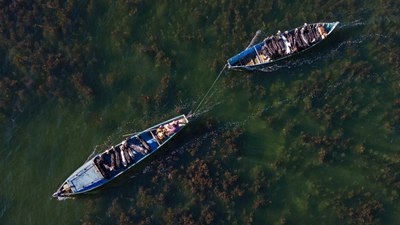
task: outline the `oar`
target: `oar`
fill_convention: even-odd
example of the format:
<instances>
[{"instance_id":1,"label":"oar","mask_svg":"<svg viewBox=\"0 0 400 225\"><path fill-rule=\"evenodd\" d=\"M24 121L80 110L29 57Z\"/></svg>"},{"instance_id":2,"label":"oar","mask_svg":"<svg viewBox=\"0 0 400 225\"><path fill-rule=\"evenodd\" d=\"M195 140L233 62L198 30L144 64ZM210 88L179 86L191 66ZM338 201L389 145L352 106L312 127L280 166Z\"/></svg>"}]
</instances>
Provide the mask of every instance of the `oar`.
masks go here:
<instances>
[{"instance_id":1,"label":"oar","mask_svg":"<svg viewBox=\"0 0 400 225\"><path fill-rule=\"evenodd\" d=\"M132 136L138 133L139 132L135 132L133 133L122 135L122 137L125 137Z\"/></svg>"},{"instance_id":2,"label":"oar","mask_svg":"<svg viewBox=\"0 0 400 225\"><path fill-rule=\"evenodd\" d=\"M246 49L247 49L254 45L257 40L258 36L261 34L261 30L258 30L255 34L255 35Z\"/></svg>"}]
</instances>

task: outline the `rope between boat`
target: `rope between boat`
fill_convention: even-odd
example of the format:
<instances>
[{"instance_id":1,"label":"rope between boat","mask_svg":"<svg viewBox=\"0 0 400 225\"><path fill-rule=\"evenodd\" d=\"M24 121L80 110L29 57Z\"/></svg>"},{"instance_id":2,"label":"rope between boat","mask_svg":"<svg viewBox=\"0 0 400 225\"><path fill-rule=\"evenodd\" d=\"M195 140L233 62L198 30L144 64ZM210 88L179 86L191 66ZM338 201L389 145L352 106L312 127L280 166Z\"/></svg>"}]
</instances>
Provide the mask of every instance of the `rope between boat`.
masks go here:
<instances>
[{"instance_id":1,"label":"rope between boat","mask_svg":"<svg viewBox=\"0 0 400 225\"><path fill-rule=\"evenodd\" d=\"M196 114L198 111L200 107L204 102L210 93L210 92L213 88L223 73L224 70L226 69L227 65L226 63L225 65L222 70L221 70L211 86L203 97L199 104L198 105L193 112L189 113L188 117L190 117L194 115L196 115Z\"/></svg>"}]
</instances>

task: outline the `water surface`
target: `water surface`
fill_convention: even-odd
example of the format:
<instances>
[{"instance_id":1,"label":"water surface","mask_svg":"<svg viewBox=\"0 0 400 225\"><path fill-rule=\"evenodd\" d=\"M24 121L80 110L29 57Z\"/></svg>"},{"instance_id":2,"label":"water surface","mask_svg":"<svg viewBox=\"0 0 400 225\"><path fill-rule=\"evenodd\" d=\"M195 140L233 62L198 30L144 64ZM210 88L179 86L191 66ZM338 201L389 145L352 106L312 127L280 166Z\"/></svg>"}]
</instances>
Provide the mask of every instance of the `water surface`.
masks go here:
<instances>
[{"instance_id":1,"label":"water surface","mask_svg":"<svg viewBox=\"0 0 400 225\"><path fill-rule=\"evenodd\" d=\"M63 11L75 25L70 28L73 35L39 35L44 43L70 60L81 52L73 67L46 72L27 63L12 60L13 54L25 56L21 49L8 44L14 41L11 36L3 35L1 48L2 58L8 59L1 69L3 79L31 76L39 81L54 76L54 86L46 86L45 92L33 90L19 110L7 111L2 128L0 171L0 218L3 224L316 224L400 224L398 200L400 188L398 173L400 166L400 81L398 52L400 4L394 1L229 1L104 1L58 2L55 6L44 4L42 13L54 13L59 22ZM226 71L193 121L157 154L103 188L73 200L57 201L50 196L63 181L91 155L121 140L121 135L145 128L194 109L229 58L247 46L256 30L260 29L268 34L291 29L304 22L341 21L339 25L327 40L311 50L281 62L263 72ZM87 47L73 50L73 42Z\"/></svg>"}]
</instances>

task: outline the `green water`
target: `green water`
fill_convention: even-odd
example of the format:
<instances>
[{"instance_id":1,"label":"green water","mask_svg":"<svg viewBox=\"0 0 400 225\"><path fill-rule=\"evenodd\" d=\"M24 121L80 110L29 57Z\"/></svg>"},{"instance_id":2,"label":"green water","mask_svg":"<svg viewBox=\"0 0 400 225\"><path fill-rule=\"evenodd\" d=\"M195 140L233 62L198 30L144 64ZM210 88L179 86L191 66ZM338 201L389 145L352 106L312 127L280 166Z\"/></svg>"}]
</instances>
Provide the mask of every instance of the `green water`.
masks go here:
<instances>
[{"instance_id":1,"label":"green water","mask_svg":"<svg viewBox=\"0 0 400 225\"><path fill-rule=\"evenodd\" d=\"M7 111L1 131L0 184L0 224L399 224L400 158L400 76L399 39L400 4L396 1L142 1L101 1L71 1L69 5L61 1L56 9L44 9L45 13L57 12L59 21L62 10L71 6L70 21L78 21L72 35L60 36L44 35L45 41L55 51L74 59L76 52L82 52L74 69L62 71L66 78L81 72L84 85L71 90L67 79L56 75L55 87L49 86L46 93L32 91L20 109ZM256 30L260 29L269 34L296 27L304 22L341 21L339 25L327 40L311 50L282 62L264 72L227 71L222 76L196 118L161 151L136 168L101 189L71 200L57 201L50 196L65 179L93 153L121 140L121 135L145 128L195 108L228 59L246 47ZM17 80L20 74L29 74L29 65L11 59L15 55L25 55L21 48L12 45L14 39L1 37L1 57L5 61L0 71L2 80L7 76ZM62 43L82 43L87 49L68 47L60 47ZM44 78L34 70L30 75L41 82ZM11 2L1 3L2 10L10 6ZM37 3L47 8L47 2ZM12 91L1 94L12 95Z\"/></svg>"}]
</instances>

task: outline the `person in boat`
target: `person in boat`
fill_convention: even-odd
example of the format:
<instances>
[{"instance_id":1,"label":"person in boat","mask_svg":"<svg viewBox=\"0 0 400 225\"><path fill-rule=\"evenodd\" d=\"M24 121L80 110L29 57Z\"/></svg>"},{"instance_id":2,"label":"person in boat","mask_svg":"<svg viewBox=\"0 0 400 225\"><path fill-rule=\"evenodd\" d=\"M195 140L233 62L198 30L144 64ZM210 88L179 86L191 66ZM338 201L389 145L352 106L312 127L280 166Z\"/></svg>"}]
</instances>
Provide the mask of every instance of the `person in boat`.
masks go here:
<instances>
[{"instance_id":1,"label":"person in boat","mask_svg":"<svg viewBox=\"0 0 400 225\"><path fill-rule=\"evenodd\" d=\"M66 183L61 187L60 192L61 193L72 193L72 190L69 184L67 183Z\"/></svg>"},{"instance_id":2,"label":"person in boat","mask_svg":"<svg viewBox=\"0 0 400 225\"><path fill-rule=\"evenodd\" d=\"M306 47L303 44L302 37L301 39L300 33L298 29L299 28L296 28L294 34L294 39L295 45L298 51L300 51Z\"/></svg>"},{"instance_id":3,"label":"person in boat","mask_svg":"<svg viewBox=\"0 0 400 225\"><path fill-rule=\"evenodd\" d=\"M144 154L147 154L148 152L148 150L138 145L136 145L132 143L130 146L130 148L137 152Z\"/></svg>"},{"instance_id":4,"label":"person in boat","mask_svg":"<svg viewBox=\"0 0 400 225\"><path fill-rule=\"evenodd\" d=\"M170 123L163 127L166 129L166 135L169 136L177 132L178 131L180 126L179 125L179 121L174 121Z\"/></svg>"},{"instance_id":5,"label":"person in boat","mask_svg":"<svg viewBox=\"0 0 400 225\"><path fill-rule=\"evenodd\" d=\"M171 122L171 124L175 123L178 128L184 126L186 123L185 119L181 119L176 121Z\"/></svg>"},{"instance_id":6,"label":"person in boat","mask_svg":"<svg viewBox=\"0 0 400 225\"><path fill-rule=\"evenodd\" d=\"M181 119L182 120L176 120L169 123L165 125L161 128L165 136L169 137L171 135L177 132L181 126L182 126L186 123L185 120Z\"/></svg>"},{"instance_id":7,"label":"person in boat","mask_svg":"<svg viewBox=\"0 0 400 225\"><path fill-rule=\"evenodd\" d=\"M156 131L157 137L160 141L163 141L166 137L167 132L165 127L164 126L160 126Z\"/></svg>"},{"instance_id":8,"label":"person in boat","mask_svg":"<svg viewBox=\"0 0 400 225\"><path fill-rule=\"evenodd\" d=\"M324 25L319 24L317 28L319 33L320 34L322 39L325 39L328 35L328 34L325 30L323 26Z\"/></svg>"},{"instance_id":9,"label":"person in boat","mask_svg":"<svg viewBox=\"0 0 400 225\"><path fill-rule=\"evenodd\" d=\"M285 38L282 36L282 32L279 30L278 29L277 35L278 45L280 48L282 53L281 56L285 56L283 55L287 54L285 42Z\"/></svg>"},{"instance_id":10,"label":"person in boat","mask_svg":"<svg viewBox=\"0 0 400 225\"><path fill-rule=\"evenodd\" d=\"M273 54L274 58L278 58L279 57L279 53L278 48L276 44L276 39L274 36L271 38L270 45L271 49L273 52Z\"/></svg>"},{"instance_id":11,"label":"person in boat","mask_svg":"<svg viewBox=\"0 0 400 225\"><path fill-rule=\"evenodd\" d=\"M319 36L316 34L316 30L314 25L307 25L306 28L307 34L309 41L309 43L313 44L314 43L318 41L319 40Z\"/></svg>"},{"instance_id":12,"label":"person in boat","mask_svg":"<svg viewBox=\"0 0 400 225\"><path fill-rule=\"evenodd\" d=\"M279 47L278 51L279 49L279 54L280 56L284 56L286 51L285 48L286 50L284 42L281 36L280 35L281 34L279 30L279 37L278 35L276 38L277 42L277 46Z\"/></svg>"},{"instance_id":13,"label":"person in boat","mask_svg":"<svg viewBox=\"0 0 400 225\"><path fill-rule=\"evenodd\" d=\"M261 53L260 55L261 59L265 62L269 62L270 60L269 54L265 45L261 48Z\"/></svg>"},{"instance_id":14,"label":"person in boat","mask_svg":"<svg viewBox=\"0 0 400 225\"><path fill-rule=\"evenodd\" d=\"M275 43L275 37L273 36L271 36L267 38L267 49L269 50L271 59L274 59L279 57L278 50L278 49Z\"/></svg>"},{"instance_id":15,"label":"person in boat","mask_svg":"<svg viewBox=\"0 0 400 225\"><path fill-rule=\"evenodd\" d=\"M273 47L274 48L276 53L277 53L277 57L280 57L282 55L282 51L280 46L279 39L278 37L274 36L271 42Z\"/></svg>"},{"instance_id":16,"label":"person in boat","mask_svg":"<svg viewBox=\"0 0 400 225\"><path fill-rule=\"evenodd\" d=\"M134 161L135 155L133 152L131 147L129 145L126 149L127 154L128 154L131 159L132 163Z\"/></svg>"},{"instance_id":17,"label":"person in boat","mask_svg":"<svg viewBox=\"0 0 400 225\"><path fill-rule=\"evenodd\" d=\"M313 42L315 42L319 41L320 38L318 37L320 37L317 32L317 30L314 24L312 25L310 25L309 28L309 34L310 32L312 39L313 37Z\"/></svg>"},{"instance_id":18,"label":"person in boat","mask_svg":"<svg viewBox=\"0 0 400 225\"><path fill-rule=\"evenodd\" d=\"M126 138L122 143L122 145L125 149L129 147L128 146L129 138Z\"/></svg>"},{"instance_id":19,"label":"person in boat","mask_svg":"<svg viewBox=\"0 0 400 225\"><path fill-rule=\"evenodd\" d=\"M127 148L125 148L124 153L124 155L126 159L128 164L131 164L132 160L132 158L130 154L129 153L129 149Z\"/></svg>"},{"instance_id":20,"label":"person in boat","mask_svg":"<svg viewBox=\"0 0 400 225\"><path fill-rule=\"evenodd\" d=\"M270 60L270 58L268 57L269 56L264 53L262 53L261 52L260 57L263 63L265 62L269 62Z\"/></svg>"},{"instance_id":21,"label":"person in boat","mask_svg":"<svg viewBox=\"0 0 400 225\"><path fill-rule=\"evenodd\" d=\"M290 54L291 52L291 47L290 49L291 45L290 42L287 40L286 35L282 34L280 36L282 39L285 45L285 48L286 54ZM287 34L287 31L285 31L285 34Z\"/></svg>"},{"instance_id":22,"label":"person in boat","mask_svg":"<svg viewBox=\"0 0 400 225\"><path fill-rule=\"evenodd\" d=\"M270 58L271 55L272 57L272 53L268 47L267 43L264 43L264 44L261 50L262 53Z\"/></svg>"},{"instance_id":23,"label":"person in boat","mask_svg":"<svg viewBox=\"0 0 400 225\"><path fill-rule=\"evenodd\" d=\"M290 42L290 52L296 52L297 50L296 46L295 46L293 34L288 32L289 31L285 31L285 32L284 36L285 35L288 42L289 44Z\"/></svg>"},{"instance_id":24,"label":"person in boat","mask_svg":"<svg viewBox=\"0 0 400 225\"><path fill-rule=\"evenodd\" d=\"M131 158L128 152L128 150L129 152L128 147L126 139L125 141L123 141L120 147L121 153L121 155L123 155L128 165L129 164L131 163Z\"/></svg>"},{"instance_id":25,"label":"person in boat","mask_svg":"<svg viewBox=\"0 0 400 225\"><path fill-rule=\"evenodd\" d=\"M106 154L109 155L110 159L110 168L111 170L109 171L112 171L116 169L116 165L115 154L109 150L106 150Z\"/></svg>"},{"instance_id":26,"label":"person in boat","mask_svg":"<svg viewBox=\"0 0 400 225\"><path fill-rule=\"evenodd\" d=\"M134 161L134 159L135 155L133 154L132 149L129 144L129 138L128 138L123 142L124 150L125 148L125 153L126 157L130 158L129 163Z\"/></svg>"},{"instance_id":27,"label":"person in boat","mask_svg":"<svg viewBox=\"0 0 400 225\"><path fill-rule=\"evenodd\" d=\"M107 172L107 168L106 170L104 162L101 157L97 156L94 160L94 162L100 172L103 176L103 177L107 179L109 178L109 174Z\"/></svg>"},{"instance_id":28,"label":"person in boat","mask_svg":"<svg viewBox=\"0 0 400 225\"><path fill-rule=\"evenodd\" d=\"M186 120L183 118L182 118L178 120L178 124L180 128L181 127L185 125L186 124L187 124Z\"/></svg>"},{"instance_id":29,"label":"person in boat","mask_svg":"<svg viewBox=\"0 0 400 225\"><path fill-rule=\"evenodd\" d=\"M114 166L113 168L112 163L108 164L105 159L105 155L109 154L108 153L107 150L105 153L100 155L100 159L99 162L103 164L104 168L109 171L113 171L114 170Z\"/></svg>"},{"instance_id":30,"label":"person in boat","mask_svg":"<svg viewBox=\"0 0 400 225\"><path fill-rule=\"evenodd\" d=\"M124 153L124 149L123 145L120 145L119 150L119 152L117 147L116 151L117 149L117 154L120 154L122 161L123 166L126 167L127 165L127 159L125 157Z\"/></svg>"},{"instance_id":31,"label":"person in boat","mask_svg":"<svg viewBox=\"0 0 400 225\"><path fill-rule=\"evenodd\" d=\"M112 148L110 151L113 155L114 153L115 159L115 169L119 169L121 167L121 163L122 163L120 155L117 151L113 145Z\"/></svg>"},{"instance_id":32,"label":"person in boat","mask_svg":"<svg viewBox=\"0 0 400 225\"><path fill-rule=\"evenodd\" d=\"M274 53L274 52L271 46L271 42L270 44L271 40L269 38L265 38L267 39L264 39L264 46L267 51L268 51L268 55L271 57L273 57Z\"/></svg>"},{"instance_id":33,"label":"person in boat","mask_svg":"<svg viewBox=\"0 0 400 225\"><path fill-rule=\"evenodd\" d=\"M146 141L142 138L139 136L137 136L137 138L140 142L143 147L144 148L149 151L150 151L150 147Z\"/></svg>"},{"instance_id":34,"label":"person in boat","mask_svg":"<svg viewBox=\"0 0 400 225\"><path fill-rule=\"evenodd\" d=\"M309 44L305 35L305 26L303 26L300 30L300 35L301 39L305 45L305 47L307 47L311 45Z\"/></svg>"},{"instance_id":35,"label":"person in boat","mask_svg":"<svg viewBox=\"0 0 400 225\"><path fill-rule=\"evenodd\" d=\"M311 45L312 43L312 36L311 38L309 31L308 26L306 23L301 29L303 38L304 38L307 43L307 44Z\"/></svg>"},{"instance_id":36,"label":"person in boat","mask_svg":"<svg viewBox=\"0 0 400 225\"><path fill-rule=\"evenodd\" d=\"M245 62L246 62L245 65L250 66L255 65L255 63L251 57L246 57Z\"/></svg>"}]
</instances>

